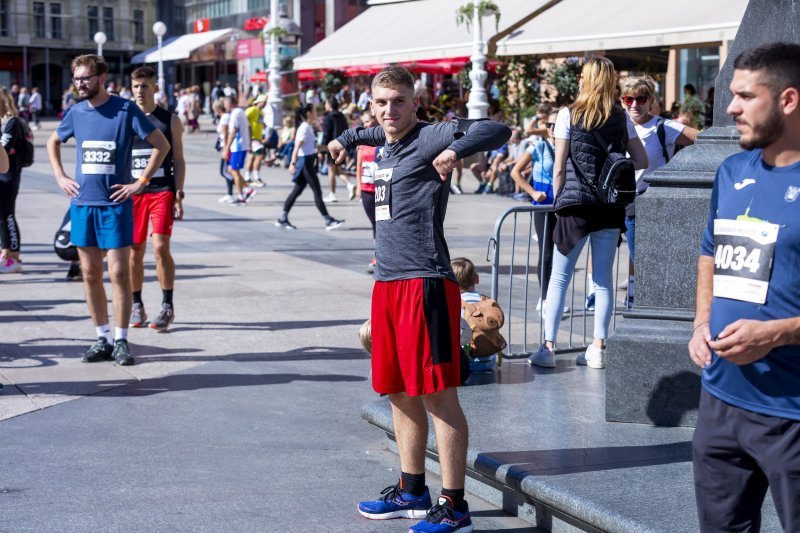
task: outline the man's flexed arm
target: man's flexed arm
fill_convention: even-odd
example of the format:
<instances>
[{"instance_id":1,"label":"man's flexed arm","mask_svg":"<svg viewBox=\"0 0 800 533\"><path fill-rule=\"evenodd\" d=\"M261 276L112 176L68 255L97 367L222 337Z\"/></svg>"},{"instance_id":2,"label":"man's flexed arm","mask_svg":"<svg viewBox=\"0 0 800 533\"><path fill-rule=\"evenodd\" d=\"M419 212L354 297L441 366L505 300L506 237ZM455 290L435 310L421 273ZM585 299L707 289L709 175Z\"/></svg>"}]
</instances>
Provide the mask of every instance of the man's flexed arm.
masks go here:
<instances>
[{"instance_id":1,"label":"man's flexed arm","mask_svg":"<svg viewBox=\"0 0 800 533\"><path fill-rule=\"evenodd\" d=\"M365 128L361 127L349 129L342 133L339 137L328 144L328 149L336 164L340 164L344 162L349 150L359 145L378 146L384 145L386 141L386 136L382 127L378 126L371 128Z\"/></svg>"}]
</instances>

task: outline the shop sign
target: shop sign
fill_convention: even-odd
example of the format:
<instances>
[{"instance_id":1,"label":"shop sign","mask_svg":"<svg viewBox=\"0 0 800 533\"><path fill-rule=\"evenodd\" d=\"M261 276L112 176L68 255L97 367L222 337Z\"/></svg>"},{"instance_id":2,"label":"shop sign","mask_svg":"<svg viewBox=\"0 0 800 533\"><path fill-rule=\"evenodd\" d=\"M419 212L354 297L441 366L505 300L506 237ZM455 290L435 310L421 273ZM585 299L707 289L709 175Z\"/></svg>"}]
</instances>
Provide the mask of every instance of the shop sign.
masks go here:
<instances>
[{"instance_id":1,"label":"shop sign","mask_svg":"<svg viewBox=\"0 0 800 533\"><path fill-rule=\"evenodd\" d=\"M248 19L244 22L244 30L249 31L258 31L263 29L267 25L269 21L269 17L256 17Z\"/></svg>"},{"instance_id":2,"label":"shop sign","mask_svg":"<svg viewBox=\"0 0 800 533\"><path fill-rule=\"evenodd\" d=\"M201 18L193 22L193 33L201 33L209 31L210 27L210 18Z\"/></svg>"},{"instance_id":3,"label":"shop sign","mask_svg":"<svg viewBox=\"0 0 800 533\"><path fill-rule=\"evenodd\" d=\"M243 59L264 57L264 48L259 38L251 38L247 39L242 39L237 42L237 48L236 53L237 59Z\"/></svg>"}]
</instances>

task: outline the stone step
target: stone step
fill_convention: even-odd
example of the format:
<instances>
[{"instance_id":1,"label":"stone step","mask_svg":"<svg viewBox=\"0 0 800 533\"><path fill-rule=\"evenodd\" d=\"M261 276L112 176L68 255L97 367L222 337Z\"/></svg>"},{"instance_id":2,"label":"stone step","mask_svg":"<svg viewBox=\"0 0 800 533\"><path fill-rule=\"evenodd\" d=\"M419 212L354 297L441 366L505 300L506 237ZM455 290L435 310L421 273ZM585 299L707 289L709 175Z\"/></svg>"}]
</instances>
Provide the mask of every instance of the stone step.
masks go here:
<instances>
[{"instance_id":1,"label":"stone step","mask_svg":"<svg viewBox=\"0 0 800 533\"><path fill-rule=\"evenodd\" d=\"M605 422L604 413L605 371L575 366L573 355L558 355L557 368L548 370L528 366L527 361L506 361L495 373L473 375L467 385L459 390L461 403L470 425L467 490L546 531L561 532L574 531L634 533L653 532L694 532L698 530L691 463L691 428L672 428ZM363 405L362 417L394 439L389 401L384 398ZM762 531L781 531L772 503L766 502ZM431 427L428 442L428 469L438 473L437 448Z\"/></svg>"}]
</instances>

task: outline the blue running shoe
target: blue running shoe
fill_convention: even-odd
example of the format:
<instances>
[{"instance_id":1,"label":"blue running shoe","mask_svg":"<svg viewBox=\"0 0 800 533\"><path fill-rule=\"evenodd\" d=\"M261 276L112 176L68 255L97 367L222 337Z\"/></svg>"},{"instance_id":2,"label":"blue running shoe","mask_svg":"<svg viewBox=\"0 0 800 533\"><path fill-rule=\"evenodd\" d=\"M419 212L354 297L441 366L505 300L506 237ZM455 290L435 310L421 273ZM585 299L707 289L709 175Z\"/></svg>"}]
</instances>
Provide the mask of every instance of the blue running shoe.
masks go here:
<instances>
[{"instance_id":1,"label":"blue running shoe","mask_svg":"<svg viewBox=\"0 0 800 533\"><path fill-rule=\"evenodd\" d=\"M466 501L464 502L465 512L460 512L454 509L449 498L440 495L438 504L430 509L425 519L409 529L407 533L470 533L473 529L468 507Z\"/></svg>"},{"instance_id":2,"label":"blue running shoe","mask_svg":"<svg viewBox=\"0 0 800 533\"><path fill-rule=\"evenodd\" d=\"M358 503L358 510L360 514L369 519L378 520L401 518L423 518L432 504L428 487L421 496L415 496L410 493L402 491L399 482L395 485L388 487L381 491L382 498L372 501L366 501Z\"/></svg>"},{"instance_id":3,"label":"blue running shoe","mask_svg":"<svg viewBox=\"0 0 800 533\"><path fill-rule=\"evenodd\" d=\"M584 306L586 310L593 311L595 310L595 293L593 292L586 297L585 306Z\"/></svg>"}]
</instances>

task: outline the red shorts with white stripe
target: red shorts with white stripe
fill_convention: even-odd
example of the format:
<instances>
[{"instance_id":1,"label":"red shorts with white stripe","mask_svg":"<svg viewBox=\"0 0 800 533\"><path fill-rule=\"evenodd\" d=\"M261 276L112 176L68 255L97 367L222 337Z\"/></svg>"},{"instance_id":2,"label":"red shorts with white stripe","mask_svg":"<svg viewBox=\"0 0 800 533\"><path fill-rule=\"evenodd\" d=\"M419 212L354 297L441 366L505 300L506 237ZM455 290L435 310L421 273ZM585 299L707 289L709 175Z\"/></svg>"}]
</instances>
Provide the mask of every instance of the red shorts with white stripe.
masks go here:
<instances>
[{"instance_id":1,"label":"red shorts with white stripe","mask_svg":"<svg viewBox=\"0 0 800 533\"><path fill-rule=\"evenodd\" d=\"M384 394L405 392L410 396L430 394L461 385L459 341L461 302L459 285L452 280L440 278L416 278L396 281L378 281L374 284L371 315L372 341L372 379L374 391Z\"/></svg>"},{"instance_id":2,"label":"red shorts with white stripe","mask_svg":"<svg viewBox=\"0 0 800 533\"><path fill-rule=\"evenodd\" d=\"M175 193L171 191L143 193L133 197L134 243L139 244L146 242L148 237L148 227L152 223L152 231L149 235L156 234L171 236L174 219L174 209Z\"/></svg>"}]
</instances>

